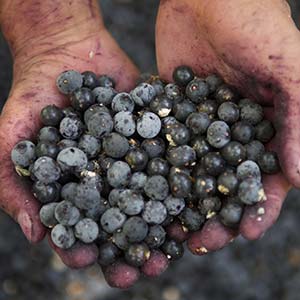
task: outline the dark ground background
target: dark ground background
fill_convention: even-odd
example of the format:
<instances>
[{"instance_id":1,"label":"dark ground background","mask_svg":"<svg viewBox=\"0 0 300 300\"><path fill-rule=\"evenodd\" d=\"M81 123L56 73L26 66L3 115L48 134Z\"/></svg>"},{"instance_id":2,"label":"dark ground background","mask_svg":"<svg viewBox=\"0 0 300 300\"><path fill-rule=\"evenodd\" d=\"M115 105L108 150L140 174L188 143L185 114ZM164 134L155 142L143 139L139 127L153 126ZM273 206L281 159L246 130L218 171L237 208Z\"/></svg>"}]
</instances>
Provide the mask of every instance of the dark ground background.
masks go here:
<instances>
[{"instance_id":1,"label":"dark ground background","mask_svg":"<svg viewBox=\"0 0 300 300\"><path fill-rule=\"evenodd\" d=\"M44 242L36 247L28 244L17 225L8 217L0 211L0 300L40 300L44 299L65 300L130 300L223 300L227 299L250 300L300 300L300 220L299 216L300 204L298 191L292 191L285 204L278 222L260 241L250 242L240 238L223 250L200 258L186 253L185 258L171 266L163 276L156 280L143 280L133 288L127 291L120 291L109 288L97 268L80 271L67 270ZM154 24L159 0L100 0L108 28L131 57L143 71L155 71L154 36ZM0 33L0 103L4 103L9 91L12 72L12 63L7 46ZM290 0L295 16L300 10L300 0Z\"/></svg>"}]
</instances>

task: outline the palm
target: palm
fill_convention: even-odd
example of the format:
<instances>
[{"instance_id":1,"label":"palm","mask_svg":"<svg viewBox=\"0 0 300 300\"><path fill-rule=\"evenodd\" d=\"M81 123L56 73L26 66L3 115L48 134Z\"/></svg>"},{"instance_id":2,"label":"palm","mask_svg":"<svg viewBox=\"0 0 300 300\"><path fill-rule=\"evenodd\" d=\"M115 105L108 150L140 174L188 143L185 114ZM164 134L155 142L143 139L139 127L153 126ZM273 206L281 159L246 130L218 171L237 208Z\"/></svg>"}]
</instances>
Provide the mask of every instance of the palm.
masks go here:
<instances>
[{"instance_id":1,"label":"palm","mask_svg":"<svg viewBox=\"0 0 300 300\"><path fill-rule=\"evenodd\" d=\"M70 41L52 48L43 49L38 55L32 55L26 51L16 57L14 69L14 79L12 91L0 119L0 151L1 155L0 166L0 203L1 207L16 219L21 225L27 237L34 242L41 240L46 232L40 221L38 213L39 205L32 195L31 191L16 174L10 159L10 153L13 146L22 139L34 139L41 125L39 120L40 110L48 104L55 104L60 107L68 105L68 99L60 94L56 89L55 82L57 75L66 69L75 69L81 71L90 70L100 74L109 74L116 79L118 89L129 89L134 83L137 71L111 38L108 33L103 31L98 35L93 35L86 37L75 36L73 41L71 36ZM95 260L96 250L93 246L88 246L85 251L85 256L75 249L73 255L65 255L60 251L66 264L76 267L83 266Z\"/></svg>"},{"instance_id":2,"label":"palm","mask_svg":"<svg viewBox=\"0 0 300 300\"><path fill-rule=\"evenodd\" d=\"M198 75L204 75L217 72L228 82L237 87L243 95L259 101L266 107L267 116L272 119L277 128L277 135L272 143L280 157L284 174L279 174L272 176L265 176L264 184L268 200L263 203L247 209L244 215L239 231L247 238L252 239L260 237L275 221L279 214L283 200L289 187L286 178L294 185L299 185L298 157L300 153L299 141L300 133L297 127L291 128L293 124L298 125L295 118L299 113L295 101L300 92L297 83L300 77L296 55L300 49L299 33L289 17L287 7L281 2L264 7L250 4L242 10L231 1L224 2L216 1L211 1L200 8L201 4L197 1L185 1L181 2L169 0L162 3L159 12L156 35L157 41L157 53L159 70L162 77L171 80L172 70L177 66L183 64L193 66ZM208 222L202 231L194 234L189 241L189 245L192 251L201 254L201 249L215 250L223 246L235 236L236 232L227 230L215 219ZM259 207L264 207L264 214L259 216L257 212ZM293 105L294 113L288 109ZM258 29L259 24L264 29Z\"/></svg>"}]
</instances>

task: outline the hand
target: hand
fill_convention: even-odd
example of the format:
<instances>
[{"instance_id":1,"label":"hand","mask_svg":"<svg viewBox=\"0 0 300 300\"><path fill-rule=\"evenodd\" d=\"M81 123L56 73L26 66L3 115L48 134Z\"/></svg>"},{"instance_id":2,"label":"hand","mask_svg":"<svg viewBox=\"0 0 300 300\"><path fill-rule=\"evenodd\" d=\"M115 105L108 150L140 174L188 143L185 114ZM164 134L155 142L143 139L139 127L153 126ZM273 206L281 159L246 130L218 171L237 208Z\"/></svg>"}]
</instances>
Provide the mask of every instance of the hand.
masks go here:
<instances>
[{"instance_id":1,"label":"hand","mask_svg":"<svg viewBox=\"0 0 300 300\"><path fill-rule=\"evenodd\" d=\"M273 121L278 131L272 145L279 156L283 173L270 176L264 176L263 181L268 200L246 209L238 232L225 228L216 217L207 222L202 230L191 235L188 241L188 246L192 252L199 255L222 248L240 232L246 239L258 239L275 222L280 212L282 204L290 185L300 187L300 128L298 124L300 112L300 64L298 59L300 51L300 35L291 18L289 8L286 2L281 0L253 1L183 0L167 0L161 1L156 28L157 55L159 72L164 79L172 80L172 69L182 64L192 66L197 74L202 75L217 73L223 77L229 83L237 87L244 96L254 99L266 107L267 114ZM258 207L264 207L264 215L258 214Z\"/></svg>"},{"instance_id":2,"label":"hand","mask_svg":"<svg viewBox=\"0 0 300 300\"><path fill-rule=\"evenodd\" d=\"M30 189L16 173L10 158L10 154L13 147L17 142L23 139L34 139L41 126L39 117L41 109L48 104L55 104L61 107L68 105L68 99L59 93L55 85L56 77L65 69L75 69L79 71L91 70L98 74L107 74L113 77L117 83L116 89L124 91L132 88L138 75L136 68L118 46L103 26L96 1L91 9L85 1L69 2L66 10L61 9L56 3L48 2L40 7L36 0L38 8L36 11L32 3L27 4L23 2L13 12L8 5L6 12L7 19L2 20L3 31L11 47L14 58L14 70L13 85L8 99L0 118L0 202L1 208L15 219L20 225L28 240L34 243L40 241L45 236L46 232L39 219L39 204L33 196ZM94 245L77 245L71 249L66 251L59 249L50 243L68 266L75 268L83 267L93 263L97 260L98 248ZM25 19L26 24L20 25L22 18L29 14L30 18ZM17 23L13 22L14 18L19 19ZM23 16L11 16L15 13ZM113 270L118 274L118 267ZM12 6L19 1L13 1ZM26 25L29 29L25 33ZM127 280L125 275L122 280ZM40 17L43 21L39 23Z\"/></svg>"}]
</instances>

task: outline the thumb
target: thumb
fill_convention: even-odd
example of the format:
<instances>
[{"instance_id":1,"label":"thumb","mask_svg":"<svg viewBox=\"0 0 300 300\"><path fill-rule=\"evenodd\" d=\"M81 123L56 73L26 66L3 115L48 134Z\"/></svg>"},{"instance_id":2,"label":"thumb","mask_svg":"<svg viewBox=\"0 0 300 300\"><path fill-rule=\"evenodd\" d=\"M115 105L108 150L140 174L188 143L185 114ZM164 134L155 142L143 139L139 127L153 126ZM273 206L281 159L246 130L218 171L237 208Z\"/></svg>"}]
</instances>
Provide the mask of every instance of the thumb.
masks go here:
<instances>
[{"instance_id":1,"label":"thumb","mask_svg":"<svg viewBox=\"0 0 300 300\"><path fill-rule=\"evenodd\" d=\"M16 120L15 126L11 126L2 116L0 123L0 168L0 204L1 208L18 222L22 230L29 241L34 243L42 240L45 234L45 229L41 223L39 217L39 211L40 205L32 195L29 187L26 182L20 179L16 173L10 158L10 151L17 140L23 138L20 136L15 136L12 131L17 130L21 133L24 132L28 132L28 128L26 129L23 123L20 123Z\"/></svg>"}]
</instances>

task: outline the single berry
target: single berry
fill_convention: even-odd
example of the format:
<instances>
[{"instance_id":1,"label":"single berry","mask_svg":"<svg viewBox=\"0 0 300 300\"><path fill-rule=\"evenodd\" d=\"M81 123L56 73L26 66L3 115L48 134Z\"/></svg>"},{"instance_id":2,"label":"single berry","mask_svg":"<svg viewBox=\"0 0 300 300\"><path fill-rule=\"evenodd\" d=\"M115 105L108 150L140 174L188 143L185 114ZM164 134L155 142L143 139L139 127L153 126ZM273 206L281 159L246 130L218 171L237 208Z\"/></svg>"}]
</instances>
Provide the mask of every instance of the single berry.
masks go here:
<instances>
[{"instance_id":1,"label":"single berry","mask_svg":"<svg viewBox=\"0 0 300 300\"><path fill-rule=\"evenodd\" d=\"M208 84L210 93L214 93L223 83L223 80L218 76L214 74L210 75L205 78L206 83Z\"/></svg>"},{"instance_id":2,"label":"single berry","mask_svg":"<svg viewBox=\"0 0 300 300\"><path fill-rule=\"evenodd\" d=\"M205 133L207 129L211 122L210 118L209 118L208 114L199 112L199 113L193 112L195 113L191 113L186 120L186 126L191 130L193 134L198 135Z\"/></svg>"},{"instance_id":3,"label":"single berry","mask_svg":"<svg viewBox=\"0 0 300 300\"><path fill-rule=\"evenodd\" d=\"M210 119L214 119L215 116L217 112L219 106L215 99L213 100L209 99L202 102L197 106L198 111L204 113L208 114L210 118Z\"/></svg>"},{"instance_id":4,"label":"single berry","mask_svg":"<svg viewBox=\"0 0 300 300\"><path fill-rule=\"evenodd\" d=\"M47 184L52 183L58 180L60 176L61 172L61 171L56 162L56 161L49 157L44 156L37 159L34 163L31 172L36 179L42 183Z\"/></svg>"},{"instance_id":5,"label":"single berry","mask_svg":"<svg viewBox=\"0 0 300 300\"><path fill-rule=\"evenodd\" d=\"M217 180L217 186L220 193L226 195L232 196L236 194L239 183L237 176L234 173L225 171L224 173L220 174Z\"/></svg>"},{"instance_id":6,"label":"single berry","mask_svg":"<svg viewBox=\"0 0 300 300\"><path fill-rule=\"evenodd\" d=\"M110 114L110 113L109 109L101 104L95 104L91 106L84 112L84 122L87 124L89 120L94 114L99 112L106 113Z\"/></svg>"},{"instance_id":7,"label":"single berry","mask_svg":"<svg viewBox=\"0 0 300 300\"><path fill-rule=\"evenodd\" d=\"M67 200L73 202L76 195L77 184L79 183L73 182L69 182L62 186L62 187L60 191L60 196L62 200Z\"/></svg>"},{"instance_id":8,"label":"single berry","mask_svg":"<svg viewBox=\"0 0 300 300\"><path fill-rule=\"evenodd\" d=\"M112 78L107 75L100 75L98 78L98 82L100 87L107 87L114 88L115 86L115 82Z\"/></svg>"},{"instance_id":9,"label":"single berry","mask_svg":"<svg viewBox=\"0 0 300 300\"><path fill-rule=\"evenodd\" d=\"M230 141L221 151L221 154L224 159L225 159L227 163L233 166L236 166L244 160L246 159L246 150L244 146L238 142L234 141Z\"/></svg>"},{"instance_id":10,"label":"single berry","mask_svg":"<svg viewBox=\"0 0 300 300\"><path fill-rule=\"evenodd\" d=\"M203 161L203 165L207 173L212 176L217 176L222 173L225 169L225 161L222 157L219 152L211 152L204 156Z\"/></svg>"},{"instance_id":11,"label":"single berry","mask_svg":"<svg viewBox=\"0 0 300 300\"><path fill-rule=\"evenodd\" d=\"M101 149L101 144L99 140L93 136L88 134L85 134L81 136L78 143L78 148L81 150L87 155L88 159L95 158L99 153Z\"/></svg>"},{"instance_id":12,"label":"single berry","mask_svg":"<svg viewBox=\"0 0 300 300\"><path fill-rule=\"evenodd\" d=\"M48 105L42 109L41 114L40 113L42 123L46 126L58 126L60 122L64 116L62 110L55 105Z\"/></svg>"},{"instance_id":13,"label":"single berry","mask_svg":"<svg viewBox=\"0 0 300 300\"><path fill-rule=\"evenodd\" d=\"M162 225L154 225L152 226L150 226L149 229L148 234L144 241L148 246L148 247L152 249L154 248L158 248L165 242L166 236L166 232Z\"/></svg>"},{"instance_id":14,"label":"single berry","mask_svg":"<svg viewBox=\"0 0 300 300\"><path fill-rule=\"evenodd\" d=\"M194 149L187 145L182 145L184 146L173 147L175 148L170 148L167 153L167 159L171 165L175 166L176 167L180 167L187 166L185 167L191 166L195 163L196 159L196 153Z\"/></svg>"},{"instance_id":15,"label":"single berry","mask_svg":"<svg viewBox=\"0 0 300 300\"><path fill-rule=\"evenodd\" d=\"M157 157L150 160L147 166L147 174L151 176L154 175L158 175L167 176L170 168L168 163L165 159L158 157Z\"/></svg>"},{"instance_id":16,"label":"single berry","mask_svg":"<svg viewBox=\"0 0 300 300\"><path fill-rule=\"evenodd\" d=\"M129 149L129 144L127 139L123 136L117 133L113 132L103 138L103 149L106 154L111 157L115 158L119 158L124 157Z\"/></svg>"},{"instance_id":17,"label":"single berry","mask_svg":"<svg viewBox=\"0 0 300 300\"><path fill-rule=\"evenodd\" d=\"M36 158L35 146L31 141L25 140L17 143L14 147L11 152L11 159L14 164L15 165L24 168L28 167L29 165L33 163Z\"/></svg>"},{"instance_id":18,"label":"single berry","mask_svg":"<svg viewBox=\"0 0 300 300\"><path fill-rule=\"evenodd\" d=\"M166 207L168 214L172 216L176 216L180 214L181 212L185 207L185 202L183 198L176 198L170 195L164 200L164 204Z\"/></svg>"},{"instance_id":19,"label":"single berry","mask_svg":"<svg viewBox=\"0 0 300 300\"><path fill-rule=\"evenodd\" d=\"M207 141L205 137L201 136L196 136L196 137L192 139L191 143L191 147L195 150L197 157L197 158L201 158L204 156L208 153L212 151L212 147L210 145Z\"/></svg>"},{"instance_id":20,"label":"single berry","mask_svg":"<svg viewBox=\"0 0 300 300\"><path fill-rule=\"evenodd\" d=\"M48 228L53 228L58 222L55 217L54 214L55 209L58 203L54 202L53 203L49 203L45 205L42 206L39 213L40 219L43 225L47 227Z\"/></svg>"},{"instance_id":21,"label":"single berry","mask_svg":"<svg viewBox=\"0 0 300 300\"><path fill-rule=\"evenodd\" d=\"M210 144L212 146L216 148L221 148L223 147L230 142L231 136L230 129L228 125L223 121L216 121L212 123L208 126L207 133L207 140Z\"/></svg>"},{"instance_id":22,"label":"single berry","mask_svg":"<svg viewBox=\"0 0 300 300\"><path fill-rule=\"evenodd\" d=\"M161 129L161 122L159 117L155 114L151 112L144 112L141 117L137 120L137 131L140 136L144 138L153 138L158 135Z\"/></svg>"},{"instance_id":23,"label":"single berry","mask_svg":"<svg viewBox=\"0 0 300 300\"><path fill-rule=\"evenodd\" d=\"M216 195L217 189L217 185L216 180L213 176L205 175L201 175L203 176L198 176L195 180L194 187L194 191L197 196L202 199L205 198Z\"/></svg>"},{"instance_id":24,"label":"single berry","mask_svg":"<svg viewBox=\"0 0 300 300\"><path fill-rule=\"evenodd\" d=\"M74 140L78 139L82 134L84 129L84 126L81 120L77 117L70 116L68 117L64 117L60 123L59 130L60 133L64 138Z\"/></svg>"},{"instance_id":25,"label":"single berry","mask_svg":"<svg viewBox=\"0 0 300 300\"><path fill-rule=\"evenodd\" d=\"M170 174L169 177L169 182L170 190L173 196L176 197L188 197L191 192L192 188L192 182L190 176L182 172L177 172L179 173Z\"/></svg>"},{"instance_id":26,"label":"single berry","mask_svg":"<svg viewBox=\"0 0 300 300\"><path fill-rule=\"evenodd\" d=\"M55 202L59 201L60 195L60 186L57 182L46 184L45 184L38 181L33 183L32 189L34 197L38 199L39 202L44 203Z\"/></svg>"},{"instance_id":27,"label":"single berry","mask_svg":"<svg viewBox=\"0 0 300 300\"><path fill-rule=\"evenodd\" d=\"M258 160L258 164L264 173L269 174L274 174L280 171L280 167L277 155L275 152L271 151L266 151Z\"/></svg>"},{"instance_id":28,"label":"single berry","mask_svg":"<svg viewBox=\"0 0 300 300\"><path fill-rule=\"evenodd\" d=\"M72 147L68 147L70 148L66 148L59 152L58 156L57 157L57 162L59 166L63 172L70 172L68 173L80 172L86 168L88 161L86 154L83 151L78 148Z\"/></svg>"},{"instance_id":29,"label":"single berry","mask_svg":"<svg viewBox=\"0 0 300 300\"><path fill-rule=\"evenodd\" d=\"M153 100L156 95L156 92L154 88L151 84L147 83L140 83L136 88L132 90L130 94L132 98L136 105L141 106L147 106Z\"/></svg>"},{"instance_id":30,"label":"single berry","mask_svg":"<svg viewBox=\"0 0 300 300\"><path fill-rule=\"evenodd\" d=\"M191 81L194 79L194 73L192 69L188 66L178 66L173 72L173 78L174 82L180 86L184 87L185 86Z\"/></svg>"},{"instance_id":31,"label":"single berry","mask_svg":"<svg viewBox=\"0 0 300 300\"><path fill-rule=\"evenodd\" d=\"M100 104L101 105L107 106L111 105L113 99L117 93L113 88L109 87L97 87L92 90L92 94L95 100L95 102Z\"/></svg>"},{"instance_id":32,"label":"single berry","mask_svg":"<svg viewBox=\"0 0 300 300\"><path fill-rule=\"evenodd\" d=\"M63 249L68 249L72 247L75 243L75 237L73 231L74 230L70 227L66 227L60 224L56 224L51 231L51 239L56 246Z\"/></svg>"},{"instance_id":33,"label":"single berry","mask_svg":"<svg viewBox=\"0 0 300 300\"><path fill-rule=\"evenodd\" d=\"M100 222L102 227L106 232L111 233L115 232L117 230L122 227L126 220L126 216L125 214L121 212L119 208L109 208L109 209L105 211L101 217Z\"/></svg>"},{"instance_id":34,"label":"single berry","mask_svg":"<svg viewBox=\"0 0 300 300\"><path fill-rule=\"evenodd\" d=\"M167 216L167 211L165 206L162 202L154 200L149 200L151 201L146 202L142 215L143 219L149 224L153 225L155 224L159 224L163 223Z\"/></svg>"},{"instance_id":35,"label":"single berry","mask_svg":"<svg viewBox=\"0 0 300 300\"><path fill-rule=\"evenodd\" d=\"M129 164L130 168L134 171L140 171L144 170L148 162L148 157L147 152L142 149L138 148L134 148L136 149L129 150L126 155L125 158L126 162Z\"/></svg>"},{"instance_id":36,"label":"single berry","mask_svg":"<svg viewBox=\"0 0 300 300\"><path fill-rule=\"evenodd\" d=\"M97 138L101 138L111 133L113 129L114 124L111 115L108 113L99 111L99 112L94 113L88 120L86 125L88 129L89 133Z\"/></svg>"},{"instance_id":37,"label":"single berry","mask_svg":"<svg viewBox=\"0 0 300 300\"><path fill-rule=\"evenodd\" d=\"M126 214L131 216L134 215L138 215L143 210L144 206L144 199L142 195L143 194L138 193L135 191L127 189L127 190L122 191L119 197L118 201L118 205L121 211L122 211Z\"/></svg>"},{"instance_id":38,"label":"single berry","mask_svg":"<svg viewBox=\"0 0 300 300\"><path fill-rule=\"evenodd\" d=\"M275 134L275 130L271 122L267 120L263 120L255 126L255 138L259 141L263 143L268 143L273 138Z\"/></svg>"},{"instance_id":39,"label":"single berry","mask_svg":"<svg viewBox=\"0 0 300 300\"><path fill-rule=\"evenodd\" d=\"M178 123L175 124L168 127L166 135L166 139L168 140L170 144L174 146L179 145L184 145L188 143L190 139L190 130L184 125L178 122Z\"/></svg>"},{"instance_id":40,"label":"single berry","mask_svg":"<svg viewBox=\"0 0 300 300\"><path fill-rule=\"evenodd\" d=\"M114 117L114 127L115 131L127 137L131 136L135 133L136 127L135 121L132 113L127 111L119 111Z\"/></svg>"},{"instance_id":41,"label":"single berry","mask_svg":"<svg viewBox=\"0 0 300 300\"><path fill-rule=\"evenodd\" d=\"M72 226L76 224L79 220L80 218L80 212L71 202L64 200L60 202L56 205L55 212L55 217L59 223L65 226Z\"/></svg>"},{"instance_id":42,"label":"single berry","mask_svg":"<svg viewBox=\"0 0 300 300\"><path fill-rule=\"evenodd\" d=\"M89 108L89 107L95 103L95 100L90 89L85 87L78 89L73 92L70 98L70 101L73 108L79 111L84 111Z\"/></svg>"},{"instance_id":43,"label":"single berry","mask_svg":"<svg viewBox=\"0 0 300 300\"><path fill-rule=\"evenodd\" d=\"M108 266L112 264L117 260L121 253L119 249L112 243L111 242L107 242L105 243L100 245L99 250L98 263L102 266Z\"/></svg>"},{"instance_id":44,"label":"single berry","mask_svg":"<svg viewBox=\"0 0 300 300\"><path fill-rule=\"evenodd\" d=\"M147 175L143 172L137 172L133 173L130 179L129 186L130 189L138 191L142 191L143 190L145 185L147 181Z\"/></svg>"},{"instance_id":45,"label":"single berry","mask_svg":"<svg viewBox=\"0 0 300 300\"><path fill-rule=\"evenodd\" d=\"M185 99L175 104L173 108L173 114L176 119L181 122L185 122L187 118L192 112L196 112L196 105L191 101L187 99Z\"/></svg>"},{"instance_id":46,"label":"single berry","mask_svg":"<svg viewBox=\"0 0 300 300\"><path fill-rule=\"evenodd\" d=\"M140 217L136 216L133 216L128 219L125 223L123 227L123 231L122 231L125 235L129 243L137 243L143 241L147 235L148 231L148 226L146 222Z\"/></svg>"},{"instance_id":47,"label":"single berry","mask_svg":"<svg viewBox=\"0 0 300 300\"><path fill-rule=\"evenodd\" d=\"M142 266L150 257L150 251L147 245L145 244L133 244L129 246L125 253L125 259L127 263L133 266L138 267Z\"/></svg>"},{"instance_id":48,"label":"single berry","mask_svg":"<svg viewBox=\"0 0 300 300\"><path fill-rule=\"evenodd\" d=\"M189 83L186 88L185 92L188 98L192 101L197 104L201 102L206 99L206 98L209 94L210 93L209 86L205 81L199 78L196 78L189 82Z\"/></svg>"},{"instance_id":49,"label":"single berry","mask_svg":"<svg viewBox=\"0 0 300 300\"><path fill-rule=\"evenodd\" d=\"M57 128L49 126L47 126L42 128L41 128L38 135L38 138L37 138L39 142L43 142L56 143L60 141L61 137L61 136Z\"/></svg>"},{"instance_id":50,"label":"single berry","mask_svg":"<svg viewBox=\"0 0 300 300\"><path fill-rule=\"evenodd\" d=\"M70 94L76 90L76 89L81 88L83 83L83 79L82 75L78 72L73 70L69 70L60 74L56 80L56 85L60 92L64 94Z\"/></svg>"},{"instance_id":51,"label":"single berry","mask_svg":"<svg viewBox=\"0 0 300 300\"><path fill-rule=\"evenodd\" d=\"M210 218L220 211L222 204L222 203L219 197L206 197L208 198L201 199L199 200L198 207L199 210L202 215L206 216L206 218Z\"/></svg>"},{"instance_id":52,"label":"single berry","mask_svg":"<svg viewBox=\"0 0 300 300\"><path fill-rule=\"evenodd\" d=\"M177 260L181 258L183 256L184 252L184 248L182 244L173 240L167 240L162 246L162 250L169 260Z\"/></svg>"},{"instance_id":53,"label":"single berry","mask_svg":"<svg viewBox=\"0 0 300 300\"><path fill-rule=\"evenodd\" d=\"M243 211L243 207L240 205L236 203L226 203L222 208L219 214L220 216L220 220L225 226L232 227L236 227L239 223L242 217Z\"/></svg>"},{"instance_id":54,"label":"single berry","mask_svg":"<svg viewBox=\"0 0 300 300\"><path fill-rule=\"evenodd\" d=\"M180 214L179 218L183 226L184 226L190 231L198 231L201 227L203 224L205 220L205 217L203 216L197 211L190 208L185 208L181 214Z\"/></svg>"},{"instance_id":55,"label":"single berry","mask_svg":"<svg viewBox=\"0 0 300 300\"><path fill-rule=\"evenodd\" d=\"M238 121L240 113L239 110L239 108L235 103L231 102L225 102L221 104L218 109L218 115L219 119L227 123L228 124L232 124Z\"/></svg>"},{"instance_id":56,"label":"single berry","mask_svg":"<svg viewBox=\"0 0 300 300\"><path fill-rule=\"evenodd\" d=\"M129 166L126 162L121 161L117 161L112 164L112 166L108 169L107 174L107 178L108 182L112 187L116 188L120 188L125 187L128 185L130 178L131 174L131 170Z\"/></svg>"},{"instance_id":57,"label":"single berry","mask_svg":"<svg viewBox=\"0 0 300 300\"><path fill-rule=\"evenodd\" d=\"M242 203L246 204L247 205L252 205L258 202L266 200L266 196L261 182L260 182L255 178L248 178L241 182L239 186L238 191L238 196Z\"/></svg>"},{"instance_id":58,"label":"single berry","mask_svg":"<svg viewBox=\"0 0 300 300\"><path fill-rule=\"evenodd\" d=\"M90 71L86 71L82 73L83 85L83 87L90 88L88 89L93 89L98 86L99 83L98 82L97 76L94 72Z\"/></svg>"},{"instance_id":59,"label":"single berry","mask_svg":"<svg viewBox=\"0 0 300 300\"><path fill-rule=\"evenodd\" d=\"M36 156L39 157L46 156L50 157L54 159L56 158L59 151L59 147L56 144L47 142L39 142L36 147Z\"/></svg>"},{"instance_id":60,"label":"single berry","mask_svg":"<svg viewBox=\"0 0 300 300\"><path fill-rule=\"evenodd\" d=\"M156 138L152 139L146 139L142 142L141 147L143 149L146 151L149 157L149 159L162 156L165 152L165 142L160 138Z\"/></svg>"},{"instance_id":61,"label":"single berry","mask_svg":"<svg viewBox=\"0 0 300 300\"><path fill-rule=\"evenodd\" d=\"M237 167L236 173L238 180L242 180L241 181L248 178L253 178L258 180L259 182L261 179L261 174L259 166L253 161L249 160L247 160L243 162Z\"/></svg>"},{"instance_id":62,"label":"single berry","mask_svg":"<svg viewBox=\"0 0 300 300\"><path fill-rule=\"evenodd\" d=\"M254 137L255 131L254 127L251 124L244 121L242 121L235 123L231 128L231 132L232 140L239 142L243 144L246 144L252 141Z\"/></svg>"},{"instance_id":63,"label":"single berry","mask_svg":"<svg viewBox=\"0 0 300 300\"><path fill-rule=\"evenodd\" d=\"M148 177L147 181L144 187L144 191L147 196L152 199L159 200L163 200L168 196L169 192L169 188L167 180L162 176L160 175L156 175Z\"/></svg>"},{"instance_id":64,"label":"single berry","mask_svg":"<svg viewBox=\"0 0 300 300\"><path fill-rule=\"evenodd\" d=\"M135 105L135 104L130 94L123 92L121 93L116 94L112 100L111 106L113 111L118 112L124 111L133 112Z\"/></svg>"},{"instance_id":65,"label":"single berry","mask_svg":"<svg viewBox=\"0 0 300 300\"><path fill-rule=\"evenodd\" d=\"M97 238L99 233L99 228L96 222L89 218L83 218L85 219L81 219L75 226L74 229L74 233L77 238L84 243L90 243L94 242Z\"/></svg>"},{"instance_id":66,"label":"single berry","mask_svg":"<svg viewBox=\"0 0 300 300\"><path fill-rule=\"evenodd\" d=\"M165 91L165 95L170 99L176 102L181 100L182 96L181 91L179 86L173 83L170 83L166 85L164 89Z\"/></svg>"},{"instance_id":67,"label":"single berry","mask_svg":"<svg viewBox=\"0 0 300 300\"><path fill-rule=\"evenodd\" d=\"M220 104L224 102L235 102L237 99L237 94L232 88L225 84L223 85L222 85L217 89L215 94L215 98L219 104Z\"/></svg>"},{"instance_id":68,"label":"single berry","mask_svg":"<svg viewBox=\"0 0 300 300\"><path fill-rule=\"evenodd\" d=\"M263 115L264 115L262 106L254 102L250 102L245 104L240 107L240 116L241 120L249 123L252 125L256 125L263 120Z\"/></svg>"},{"instance_id":69,"label":"single berry","mask_svg":"<svg viewBox=\"0 0 300 300\"><path fill-rule=\"evenodd\" d=\"M156 114L160 117L163 118L168 116L172 110L173 106L173 101L165 95L164 94L159 96L158 96L151 101L149 106L152 112Z\"/></svg>"},{"instance_id":70,"label":"single berry","mask_svg":"<svg viewBox=\"0 0 300 300\"><path fill-rule=\"evenodd\" d=\"M259 141L258 140L254 140L247 144L245 145L247 154L247 159L250 160L257 162L260 156L265 152L265 148L263 144Z\"/></svg>"},{"instance_id":71,"label":"single berry","mask_svg":"<svg viewBox=\"0 0 300 300\"><path fill-rule=\"evenodd\" d=\"M128 249L129 245L128 239L127 238L123 231L118 231L113 234L112 241L119 249L124 250Z\"/></svg>"}]
</instances>

